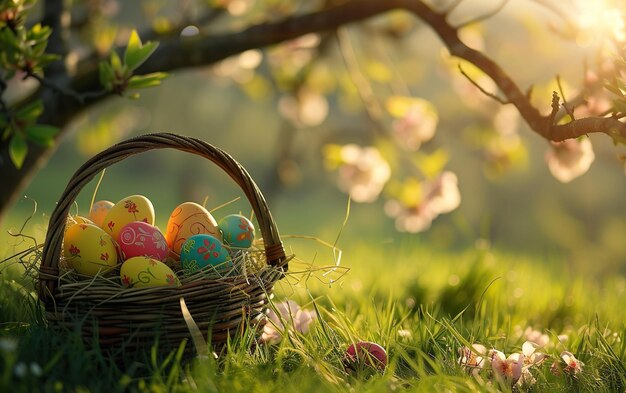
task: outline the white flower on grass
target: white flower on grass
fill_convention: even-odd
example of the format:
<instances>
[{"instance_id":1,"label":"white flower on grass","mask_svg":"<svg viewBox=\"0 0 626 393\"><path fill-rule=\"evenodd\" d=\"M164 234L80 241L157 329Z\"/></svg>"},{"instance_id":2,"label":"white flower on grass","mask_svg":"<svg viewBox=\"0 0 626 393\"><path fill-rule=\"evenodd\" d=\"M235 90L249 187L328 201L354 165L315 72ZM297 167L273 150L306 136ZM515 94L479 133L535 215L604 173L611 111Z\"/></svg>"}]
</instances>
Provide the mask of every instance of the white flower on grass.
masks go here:
<instances>
[{"instance_id":1,"label":"white flower on grass","mask_svg":"<svg viewBox=\"0 0 626 393\"><path fill-rule=\"evenodd\" d=\"M41 367L38 363L34 362L31 362L30 365L30 373L32 376L39 377L43 374L43 371Z\"/></svg>"},{"instance_id":2,"label":"white flower on grass","mask_svg":"<svg viewBox=\"0 0 626 393\"><path fill-rule=\"evenodd\" d=\"M584 363L577 359L572 353L567 351L563 351L560 356L563 361L565 362L566 366L563 370L566 373L575 375L581 372L584 365Z\"/></svg>"},{"instance_id":3,"label":"white flower on grass","mask_svg":"<svg viewBox=\"0 0 626 393\"><path fill-rule=\"evenodd\" d=\"M284 334L291 330L300 333L308 333L310 324L316 317L316 312L302 309L297 303L291 300L279 303L273 305L278 312L278 315L272 308L267 313L268 320L264 327L261 337L262 342L270 344L275 344L281 341Z\"/></svg>"},{"instance_id":4,"label":"white flower on grass","mask_svg":"<svg viewBox=\"0 0 626 393\"><path fill-rule=\"evenodd\" d=\"M14 367L14 374L19 378L24 378L28 373L28 369L27 365L23 362L18 362Z\"/></svg>"},{"instance_id":5,"label":"white flower on grass","mask_svg":"<svg viewBox=\"0 0 626 393\"><path fill-rule=\"evenodd\" d=\"M517 381L515 385L521 388L526 390L533 386L537 382L536 379L532 374L528 368L524 368L521 375L520 379Z\"/></svg>"},{"instance_id":6,"label":"white flower on grass","mask_svg":"<svg viewBox=\"0 0 626 393\"><path fill-rule=\"evenodd\" d=\"M536 352L536 348L541 348L541 346L535 343L530 341L526 341L522 346L522 353L524 356L524 364L526 368L537 366L544 362L548 355L541 352Z\"/></svg>"},{"instance_id":7,"label":"white flower on grass","mask_svg":"<svg viewBox=\"0 0 626 393\"><path fill-rule=\"evenodd\" d=\"M471 374L475 375L479 373L485 364L486 347L480 344L472 344L472 348L464 347L460 348L459 351L460 356L458 362L461 365L467 369Z\"/></svg>"},{"instance_id":8,"label":"white flower on grass","mask_svg":"<svg viewBox=\"0 0 626 393\"><path fill-rule=\"evenodd\" d=\"M526 340L532 343L536 344L537 347L543 347L547 345L550 341L549 336L545 334L540 331L536 330L529 326L523 333Z\"/></svg>"},{"instance_id":9,"label":"white flower on grass","mask_svg":"<svg viewBox=\"0 0 626 393\"><path fill-rule=\"evenodd\" d=\"M550 171L555 178L564 183L569 182L587 172L595 158L591 142L588 137L580 140L574 139L570 139L560 142L551 142L551 148L546 154L546 160Z\"/></svg>"},{"instance_id":10,"label":"white flower on grass","mask_svg":"<svg viewBox=\"0 0 626 393\"><path fill-rule=\"evenodd\" d=\"M496 350L492 350L489 352L489 356L491 363L491 367L495 377L499 380L507 383L512 386L519 380L522 374L524 361L524 355L517 353L512 354L507 358L503 352Z\"/></svg>"}]
</instances>

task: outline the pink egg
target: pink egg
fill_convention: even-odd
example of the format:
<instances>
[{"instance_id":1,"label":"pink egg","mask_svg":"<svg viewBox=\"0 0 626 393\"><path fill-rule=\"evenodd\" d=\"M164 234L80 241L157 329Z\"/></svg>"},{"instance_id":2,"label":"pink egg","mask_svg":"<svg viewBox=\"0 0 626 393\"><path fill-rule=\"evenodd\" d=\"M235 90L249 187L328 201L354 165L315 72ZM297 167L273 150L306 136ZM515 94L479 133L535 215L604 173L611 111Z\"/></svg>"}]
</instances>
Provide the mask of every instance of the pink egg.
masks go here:
<instances>
[{"instance_id":1,"label":"pink egg","mask_svg":"<svg viewBox=\"0 0 626 393\"><path fill-rule=\"evenodd\" d=\"M349 346L346 352L346 365L350 368L358 364L365 365L383 370L384 370L387 364L387 355L385 349L377 343L361 341Z\"/></svg>"},{"instance_id":2,"label":"pink egg","mask_svg":"<svg viewBox=\"0 0 626 393\"><path fill-rule=\"evenodd\" d=\"M168 247L164 236L158 228L145 222L139 221L135 221L124 226L120 232L117 240L124 260L138 256L146 256L160 261L164 261L168 255Z\"/></svg>"}]
</instances>

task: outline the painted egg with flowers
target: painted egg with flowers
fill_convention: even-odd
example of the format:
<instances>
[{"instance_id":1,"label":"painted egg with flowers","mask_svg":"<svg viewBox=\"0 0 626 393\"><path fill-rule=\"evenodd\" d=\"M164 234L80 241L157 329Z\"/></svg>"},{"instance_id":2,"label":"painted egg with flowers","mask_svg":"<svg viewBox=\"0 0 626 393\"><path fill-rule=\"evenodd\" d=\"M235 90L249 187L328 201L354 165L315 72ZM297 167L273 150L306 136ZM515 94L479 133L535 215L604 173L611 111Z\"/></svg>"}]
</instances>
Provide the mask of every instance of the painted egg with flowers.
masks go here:
<instances>
[{"instance_id":1,"label":"painted egg with flowers","mask_svg":"<svg viewBox=\"0 0 626 393\"><path fill-rule=\"evenodd\" d=\"M64 235L63 252L65 262L80 274L95 276L98 272L104 273L116 266L118 261L116 245L111 236L100 228L92 224L82 223L77 223L68 227Z\"/></svg>"},{"instance_id":2,"label":"painted egg with flowers","mask_svg":"<svg viewBox=\"0 0 626 393\"><path fill-rule=\"evenodd\" d=\"M130 222L142 221L154 226L155 216L154 207L149 199L141 195L132 195L121 200L114 205L107 213L101 227L115 239L117 239L122 228Z\"/></svg>"},{"instance_id":3,"label":"painted egg with flowers","mask_svg":"<svg viewBox=\"0 0 626 393\"><path fill-rule=\"evenodd\" d=\"M247 218L241 215L233 214L222 218L219 223L219 227L223 235L224 243L235 248L248 248L251 246L255 236L255 229L253 223Z\"/></svg>"},{"instance_id":4,"label":"painted egg with flowers","mask_svg":"<svg viewBox=\"0 0 626 393\"><path fill-rule=\"evenodd\" d=\"M136 221L127 224L123 227L118 236L117 241L122 253L123 259L127 259L138 256L147 256L164 262L168 255L168 249L165 238L157 227L141 221Z\"/></svg>"},{"instance_id":5,"label":"painted egg with flowers","mask_svg":"<svg viewBox=\"0 0 626 393\"><path fill-rule=\"evenodd\" d=\"M181 265L184 271L188 274L204 268L208 266L213 266L223 271L232 268L232 262L228 251L217 238L210 235L203 234L199 234L190 237L182 246L180 256Z\"/></svg>"},{"instance_id":6,"label":"painted egg with flowers","mask_svg":"<svg viewBox=\"0 0 626 393\"><path fill-rule=\"evenodd\" d=\"M174 272L165 264L152 258L143 256L139 256L130 258L123 263L120 269L120 278L123 285L127 287L139 288L148 287L159 287L164 286L177 287L181 285L180 281Z\"/></svg>"}]
</instances>

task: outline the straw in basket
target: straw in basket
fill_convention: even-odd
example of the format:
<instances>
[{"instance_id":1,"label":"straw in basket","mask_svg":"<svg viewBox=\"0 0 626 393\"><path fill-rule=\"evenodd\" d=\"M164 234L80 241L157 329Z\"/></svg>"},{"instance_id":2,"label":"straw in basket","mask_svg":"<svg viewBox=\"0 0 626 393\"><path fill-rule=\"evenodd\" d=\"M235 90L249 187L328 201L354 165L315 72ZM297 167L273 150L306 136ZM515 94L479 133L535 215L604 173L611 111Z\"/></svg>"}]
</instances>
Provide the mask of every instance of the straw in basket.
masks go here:
<instances>
[{"instance_id":1,"label":"straw in basket","mask_svg":"<svg viewBox=\"0 0 626 393\"><path fill-rule=\"evenodd\" d=\"M277 228L262 194L246 170L226 152L199 139L173 134L164 133L143 135L119 143L101 152L82 165L71 178L51 216L44 246L39 274L38 295L45 305L47 321L60 326L70 328L80 324L83 338L89 344L98 344L102 348L138 348L154 342L155 336L159 336L159 347L166 350L178 347L183 338L193 338L197 351L205 351L198 336L198 327L205 337L209 336L213 345L218 347L249 322L263 324L263 311L275 283L284 276L288 261ZM130 156L150 150L170 148L201 156L211 161L228 174L243 191L255 214L263 240L266 265L253 275L241 275L218 278L199 277L186 281L179 287L121 288L104 279L76 281L65 280L59 268L64 231L70 209L81 189L105 168Z\"/></svg>"}]
</instances>

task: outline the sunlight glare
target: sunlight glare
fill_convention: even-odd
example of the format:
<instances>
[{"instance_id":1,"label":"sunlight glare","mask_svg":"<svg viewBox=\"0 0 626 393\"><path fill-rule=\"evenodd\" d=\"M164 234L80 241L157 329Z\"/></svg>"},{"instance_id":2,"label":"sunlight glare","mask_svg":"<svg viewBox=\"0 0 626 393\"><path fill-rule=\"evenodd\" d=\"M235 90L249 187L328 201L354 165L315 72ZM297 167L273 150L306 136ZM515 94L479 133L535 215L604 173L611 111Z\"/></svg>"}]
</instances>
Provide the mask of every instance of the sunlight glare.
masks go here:
<instances>
[{"instance_id":1,"label":"sunlight glare","mask_svg":"<svg viewBox=\"0 0 626 393\"><path fill-rule=\"evenodd\" d=\"M579 46L586 47L598 40L604 41L607 38L622 42L626 41L626 32L625 15L621 10L613 6L611 1L605 0L597 0L593 1L583 0L576 0L576 8L578 12L577 21L580 31L576 40Z\"/></svg>"}]
</instances>

